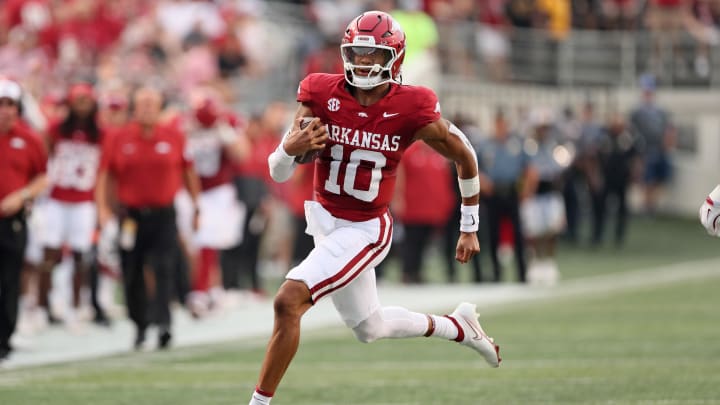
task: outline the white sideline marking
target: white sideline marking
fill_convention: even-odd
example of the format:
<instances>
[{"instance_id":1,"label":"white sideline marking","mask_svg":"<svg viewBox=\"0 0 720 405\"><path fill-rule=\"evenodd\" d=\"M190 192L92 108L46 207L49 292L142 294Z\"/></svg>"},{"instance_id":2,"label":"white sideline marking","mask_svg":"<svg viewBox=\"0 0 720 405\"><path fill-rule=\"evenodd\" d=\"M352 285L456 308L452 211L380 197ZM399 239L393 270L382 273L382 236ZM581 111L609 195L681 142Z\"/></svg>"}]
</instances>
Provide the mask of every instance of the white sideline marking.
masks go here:
<instances>
[{"instance_id":1,"label":"white sideline marking","mask_svg":"<svg viewBox=\"0 0 720 405\"><path fill-rule=\"evenodd\" d=\"M644 288L690 280L720 277L720 258L681 263L647 270L641 270L563 281L554 287L536 287L514 284L481 284L411 286L395 285L378 287L382 305L402 305L412 310L421 312L436 311L450 311L460 301L476 302L480 309L502 310L508 304L581 296L610 294L621 291ZM128 320L116 320L111 330L90 326L83 335L73 335L62 329L47 330L25 343L28 347L16 351L0 368L9 369L95 358L130 352L135 330ZM174 347L181 347L253 338L262 345L272 329L273 317L271 300L262 302L247 303L246 307L198 321L193 319L183 310L177 309L173 312L174 322ZM329 299L323 299L303 318L303 331L343 325ZM151 332L148 337L148 342L155 345L155 337ZM162 353L164 358L182 353ZM138 356L146 356L154 358L149 352ZM3 379L14 377L0 374Z\"/></svg>"}]
</instances>

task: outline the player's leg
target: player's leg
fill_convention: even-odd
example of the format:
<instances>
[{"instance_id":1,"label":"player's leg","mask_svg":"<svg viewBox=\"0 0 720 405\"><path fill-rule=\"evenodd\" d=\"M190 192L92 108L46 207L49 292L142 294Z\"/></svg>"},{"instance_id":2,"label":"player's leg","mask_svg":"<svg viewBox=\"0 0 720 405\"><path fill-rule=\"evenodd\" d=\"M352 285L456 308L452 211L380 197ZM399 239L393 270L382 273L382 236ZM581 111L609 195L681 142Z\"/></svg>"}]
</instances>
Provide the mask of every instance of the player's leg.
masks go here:
<instances>
[{"instance_id":1,"label":"player's leg","mask_svg":"<svg viewBox=\"0 0 720 405\"><path fill-rule=\"evenodd\" d=\"M392 237L392 228L391 219L387 215L378 219L344 227L332 234L333 242L353 251L358 248L363 234L377 240L359 251L348 263L342 272L322 284L324 288L311 287L315 303L321 296L319 291L331 296L334 304L346 325L352 329L358 339L363 342L370 342L383 338L404 338L424 336L432 336L453 340L468 346L481 353L488 363L494 366L499 365L498 347L484 333L477 320L474 304L462 304L451 315L441 316L418 313L399 306L381 307L377 293L374 269L388 254Z\"/></svg>"},{"instance_id":2,"label":"player's leg","mask_svg":"<svg viewBox=\"0 0 720 405\"><path fill-rule=\"evenodd\" d=\"M38 278L38 282L37 301L39 306L46 311L48 323L53 324L57 324L61 322L54 314L50 304L49 295L52 288L52 274L53 270L60 262L62 258L62 253L61 249L66 237L69 233L67 228L69 224L68 217L68 213L65 205L53 199L49 199L44 206L46 221L46 227L43 231L41 243L43 247L43 259L39 267Z\"/></svg>"},{"instance_id":3,"label":"player's leg","mask_svg":"<svg viewBox=\"0 0 720 405\"><path fill-rule=\"evenodd\" d=\"M377 293L374 270L370 268L365 270L350 285L334 292L332 296L333 302L346 325L352 329L356 337L362 342L367 343L386 338L436 337L457 342L469 347L481 354L490 365L496 367L500 364L499 348L484 332L478 321L474 304L461 303L452 314L443 316L413 312L403 307L395 306L381 307Z\"/></svg>"},{"instance_id":4,"label":"player's leg","mask_svg":"<svg viewBox=\"0 0 720 405\"><path fill-rule=\"evenodd\" d=\"M281 287L274 300L275 321L273 331L262 366L259 380L250 405L261 405L268 404L298 348L301 316L311 307L313 303L352 282L362 271L367 261L378 255L386 256L390 243L392 222L389 215L371 221L364 227L352 227L349 222L336 220L317 204L309 204L308 221L317 245L304 260L287 274L287 280ZM324 225L317 225L324 220Z\"/></svg>"},{"instance_id":5,"label":"player's leg","mask_svg":"<svg viewBox=\"0 0 720 405\"><path fill-rule=\"evenodd\" d=\"M94 202L84 202L71 205L70 209L69 224L70 233L68 236L68 243L72 250L74 262L73 287L73 307L77 310L80 305L80 295L82 287L87 284L87 277L89 265L88 260L92 246L93 239L93 235L96 225L97 214Z\"/></svg>"},{"instance_id":6,"label":"player's leg","mask_svg":"<svg viewBox=\"0 0 720 405\"><path fill-rule=\"evenodd\" d=\"M274 325L263 362L256 390L250 403L251 405L268 403L278 386L298 348L300 335L300 321L303 315L312 305L310 290L304 282L295 280L286 280L280 288L274 300Z\"/></svg>"}]
</instances>

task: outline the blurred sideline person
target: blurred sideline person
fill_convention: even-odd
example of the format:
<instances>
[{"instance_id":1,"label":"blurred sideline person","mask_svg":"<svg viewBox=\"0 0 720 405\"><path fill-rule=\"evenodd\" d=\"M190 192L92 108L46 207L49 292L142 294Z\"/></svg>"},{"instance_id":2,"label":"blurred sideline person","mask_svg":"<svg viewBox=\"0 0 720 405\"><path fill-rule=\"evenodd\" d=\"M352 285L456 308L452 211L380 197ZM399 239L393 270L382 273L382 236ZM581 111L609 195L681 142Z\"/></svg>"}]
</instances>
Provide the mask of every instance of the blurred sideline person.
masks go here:
<instances>
[{"instance_id":1,"label":"blurred sideline person","mask_svg":"<svg viewBox=\"0 0 720 405\"><path fill-rule=\"evenodd\" d=\"M330 297L344 322L362 343L384 338L401 338L433 336L458 342L475 350L493 367L500 366L499 349L481 328L473 304L461 303L452 314L444 317L413 312L401 307L383 307L378 299L374 267L387 256L392 238L392 219L388 210L395 183L395 174L404 150L415 141L422 141L456 162L463 199L460 237L458 241L456 259L464 264L480 250L477 238L479 181L475 154L468 140L457 127L441 117L439 101L433 91L426 88L400 85L400 71L405 49L405 36L400 26L387 13L372 11L361 14L348 25L340 48L345 67L345 75L313 74L300 81L297 97L299 103L292 128L267 160L273 180L283 182L291 178L297 159L315 164L315 201L306 202L307 232L315 237L315 247L306 259L288 273L274 300L275 324L250 405L268 405L299 346L301 317L320 299ZM302 126L304 117L315 117Z\"/></svg>"},{"instance_id":2,"label":"blurred sideline person","mask_svg":"<svg viewBox=\"0 0 720 405\"><path fill-rule=\"evenodd\" d=\"M44 247L43 260L39 273L38 296L38 305L45 310L48 322L54 324L61 322L50 306L49 294L52 286L52 271L62 261L63 247L67 246L71 250L74 267L72 282L72 306L76 312L68 311L64 319L73 325L77 319L81 289L85 283L97 218L94 194L96 178L100 162L101 146L104 131L99 127L97 114L98 107L92 86L87 83L77 83L70 87L67 99L69 107L68 115L61 122L53 123L48 132L47 140L49 157L49 167L50 195L43 207L45 221L42 236L42 243Z\"/></svg>"},{"instance_id":3,"label":"blurred sideline person","mask_svg":"<svg viewBox=\"0 0 720 405\"><path fill-rule=\"evenodd\" d=\"M656 78L652 75L646 74L640 77L639 82L642 93L642 99L639 105L632 110L629 117L630 130L640 139L641 154L644 166L643 182L644 192L644 205L645 213L651 215L655 214L663 186L671 179L672 173L671 153L675 146L676 138L676 132L668 112L655 102Z\"/></svg>"},{"instance_id":4,"label":"blurred sideline person","mask_svg":"<svg viewBox=\"0 0 720 405\"><path fill-rule=\"evenodd\" d=\"M245 219L245 206L238 200L235 187L232 183L233 164L242 161L250 153L248 141L238 131L240 123L237 117L225 110L219 97L207 89L203 89L191 96L192 113L187 130L187 151L193 162L200 181L201 190L198 201L201 214L197 231L192 232L192 202L187 190L182 190L176 198L181 233L189 246L193 266L192 290L187 301L193 316L202 316L215 305L214 300L220 297L210 297L210 290L214 283L214 276L219 265L218 250L231 248L241 242L243 235L241 225Z\"/></svg>"},{"instance_id":5,"label":"blurred sideline person","mask_svg":"<svg viewBox=\"0 0 720 405\"><path fill-rule=\"evenodd\" d=\"M167 348L171 340L171 318L169 303L175 281L178 240L174 198L183 183L191 197L194 216L192 228L197 230L199 181L190 161L185 154L185 135L175 126L159 122L163 107L163 96L159 89L144 85L136 90L132 98L132 120L112 135L104 147L96 193L100 225L105 225L112 215L108 200L108 188L113 187L120 206L119 219L119 233L120 255L126 303L128 314L136 327L135 348L142 349L146 339L146 330L152 322L158 326L158 348ZM148 275L144 274L146 266L153 271Z\"/></svg>"},{"instance_id":6,"label":"blurred sideline person","mask_svg":"<svg viewBox=\"0 0 720 405\"><path fill-rule=\"evenodd\" d=\"M266 236L273 213L273 200L269 186L270 178L267 169L267 157L276 146L283 129L287 122L287 107L285 102L273 102L268 105L262 116L250 117L245 133L250 145L250 154L236 166L237 173L235 179L239 199L246 207L246 217L241 225L243 240L239 245L223 251L221 259L223 272L223 285L228 290L248 289L256 297L264 298L265 292L260 275L259 260L262 240Z\"/></svg>"},{"instance_id":7,"label":"blurred sideline person","mask_svg":"<svg viewBox=\"0 0 720 405\"><path fill-rule=\"evenodd\" d=\"M482 199L487 209L488 228L490 245L489 250L493 268L493 282L502 281L502 266L498 252L500 244L501 224L504 217L508 218L512 224L516 273L518 281L525 282L527 265L526 245L520 213L520 204L533 193L537 184L537 172L523 146L523 140L515 133L511 132L505 113L499 108L495 116L493 136L480 144L478 156L481 171L486 175L481 177L484 181L481 188Z\"/></svg>"},{"instance_id":8,"label":"blurred sideline person","mask_svg":"<svg viewBox=\"0 0 720 405\"><path fill-rule=\"evenodd\" d=\"M8 357L12 350L11 339L16 327L20 289L20 276L23 264L24 252L27 240L27 227L25 219L25 210L28 203L45 189L47 182L46 173L47 156L39 136L33 133L31 128L20 120L21 108L22 90L19 84L8 79L0 78L0 158L0 221L0 362Z\"/></svg>"},{"instance_id":9,"label":"blurred sideline person","mask_svg":"<svg viewBox=\"0 0 720 405\"><path fill-rule=\"evenodd\" d=\"M410 284L419 284L424 282L422 274L422 265L433 237L446 223L454 208L454 194L453 185L450 181L450 170L445 158L437 153L425 143L415 143L406 150L398 167L396 185L396 191L393 203L394 212L403 225L404 233L400 255L402 266L402 282Z\"/></svg>"},{"instance_id":10,"label":"blurred sideline person","mask_svg":"<svg viewBox=\"0 0 720 405\"><path fill-rule=\"evenodd\" d=\"M629 210L628 190L638 171L638 157L636 139L627 131L623 116L616 114L611 117L607 128L597 142L597 175L599 176L598 189L593 191L593 229L592 242L593 246L599 246L603 240L605 224L608 210L608 203L610 199L614 200L615 206L615 223L614 242L616 247L621 247L625 240Z\"/></svg>"},{"instance_id":11,"label":"blurred sideline person","mask_svg":"<svg viewBox=\"0 0 720 405\"><path fill-rule=\"evenodd\" d=\"M531 120L534 128L532 133L525 143L525 148L530 156L533 166L537 168L538 176L538 181L535 193L524 201L521 207L521 215L525 235L532 250L532 260L528 269L527 279L528 283L553 285L559 280L559 273L555 259L555 251L557 238L565 228L566 224L564 201L562 196L563 184L563 172L572 161L572 157L565 146L560 143L553 127L553 112L542 106L531 112Z\"/></svg>"}]
</instances>

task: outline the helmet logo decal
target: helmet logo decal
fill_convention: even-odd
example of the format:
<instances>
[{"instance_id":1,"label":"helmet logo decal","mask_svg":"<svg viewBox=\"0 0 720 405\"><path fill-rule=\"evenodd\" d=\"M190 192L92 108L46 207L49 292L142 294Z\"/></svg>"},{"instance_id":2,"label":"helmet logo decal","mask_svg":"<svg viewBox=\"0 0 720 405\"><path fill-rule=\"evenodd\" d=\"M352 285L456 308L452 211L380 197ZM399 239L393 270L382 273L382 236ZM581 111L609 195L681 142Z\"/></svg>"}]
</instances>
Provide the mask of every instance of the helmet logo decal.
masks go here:
<instances>
[{"instance_id":1,"label":"helmet logo decal","mask_svg":"<svg viewBox=\"0 0 720 405\"><path fill-rule=\"evenodd\" d=\"M332 112L338 111L340 107L340 103L339 99L333 97L333 98L328 99L327 103L327 107L329 111L334 111Z\"/></svg>"}]
</instances>

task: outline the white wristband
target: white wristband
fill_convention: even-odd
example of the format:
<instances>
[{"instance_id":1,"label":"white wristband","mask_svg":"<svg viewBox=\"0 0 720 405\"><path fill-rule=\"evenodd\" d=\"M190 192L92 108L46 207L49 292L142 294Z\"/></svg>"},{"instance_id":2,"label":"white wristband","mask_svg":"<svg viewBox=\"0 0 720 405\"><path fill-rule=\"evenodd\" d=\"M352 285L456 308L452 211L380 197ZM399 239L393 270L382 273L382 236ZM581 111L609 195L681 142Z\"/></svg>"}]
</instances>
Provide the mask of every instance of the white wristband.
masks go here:
<instances>
[{"instance_id":1,"label":"white wristband","mask_svg":"<svg viewBox=\"0 0 720 405\"><path fill-rule=\"evenodd\" d=\"M460 193L463 198L468 198L477 195L480 191L480 187L479 176L476 175L475 177L468 179L462 179L458 177L458 181Z\"/></svg>"},{"instance_id":2,"label":"white wristband","mask_svg":"<svg viewBox=\"0 0 720 405\"><path fill-rule=\"evenodd\" d=\"M479 205L475 205L469 206L465 205L461 205L460 232L477 232L479 228Z\"/></svg>"}]
</instances>

